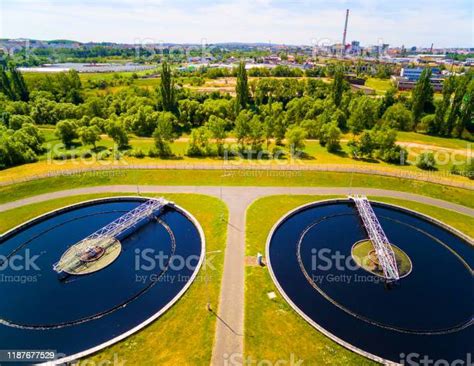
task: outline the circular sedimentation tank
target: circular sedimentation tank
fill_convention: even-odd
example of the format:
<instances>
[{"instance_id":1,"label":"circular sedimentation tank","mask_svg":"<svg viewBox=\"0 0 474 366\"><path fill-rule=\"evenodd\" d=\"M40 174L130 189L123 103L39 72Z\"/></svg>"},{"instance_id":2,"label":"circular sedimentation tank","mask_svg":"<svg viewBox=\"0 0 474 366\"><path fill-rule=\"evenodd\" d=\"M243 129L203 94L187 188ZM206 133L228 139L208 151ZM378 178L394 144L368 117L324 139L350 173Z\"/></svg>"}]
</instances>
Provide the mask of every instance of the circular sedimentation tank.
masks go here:
<instances>
[{"instance_id":1,"label":"circular sedimentation tank","mask_svg":"<svg viewBox=\"0 0 474 366\"><path fill-rule=\"evenodd\" d=\"M139 227L129 235L106 246L88 242L87 251L79 251L77 255L83 266L75 268L73 272L56 272L52 267L64 256L75 255L73 245L148 200L141 197L115 197L84 202L51 212L19 226L0 237L0 274L1 278L0 297L9 301L0 301L0 340L2 349L54 350L61 355L61 362L82 357L121 340L142 328L160 316L181 297L194 280L203 261L205 250L205 241L202 229L194 217L182 208L173 204L166 206L158 217Z\"/></svg>"},{"instance_id":2,"label":"circular sedimentation tank","mask_svg":"<svg viewBox=\"0 0 474 366\"><path fill-rule=\"evenodd\" d=\"M397 283L387 283L377 262L377 257L353 203L348 200L328 200L305 205L288 213L274 226L267 241L267 257L271 276L286 301L309 323L335 341L350 349L376 361L401 363L407 355L416 353L434 360L464 360L472 350L474 297L473 293L474 283L473 279L474 249L472 240L453 229L430 218L396 206L373 202L372 206L387 236L392 243L401 277Z\"/></svg>"}]
</instances>

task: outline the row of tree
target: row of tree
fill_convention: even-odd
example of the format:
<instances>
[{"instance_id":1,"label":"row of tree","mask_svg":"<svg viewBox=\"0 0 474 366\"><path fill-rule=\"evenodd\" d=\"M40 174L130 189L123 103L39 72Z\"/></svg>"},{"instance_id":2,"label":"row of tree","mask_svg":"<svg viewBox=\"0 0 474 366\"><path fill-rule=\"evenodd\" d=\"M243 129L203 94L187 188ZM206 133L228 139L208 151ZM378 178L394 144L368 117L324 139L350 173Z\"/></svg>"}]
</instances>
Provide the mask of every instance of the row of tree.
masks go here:
<instances>
[{"instance_id":1,"label":"row of tree","mask_svg":"<svg viewBox=\"0 0 474 366\"><path fill-rule=\"evenodd\" d=\"M450 135L469 130L472 119L472 75L446 79L442 102L433 102L433 95L428 72L423 74L410 98L391 89L381 98L375 98L351 91L341 69L334 69L334 80L330 85L318 79L265 78L249 81L245 64L241 63L237 70L236 97L219 93L198 93L176 86L173 72L168 64L162 63L161 81L156 91L143 89L132 86L117 93L102 97L86 96L77 72L64 73L35 80L31 83L28 102L0 92L0 120L5 128L16 131L26 124L57 124L57 135L69 146L74 139L80 138L84 144L95 145L101 134L107 133L123 148L127 148L129 132L141 136L154 136L157 148L151 154L164 156L172 153L168 145L184 131L190 132L189 155L222 154L222 143L231 132L236 137L241 150L260 150L265 142L267 150L273 140L278 146L285 140L297 150L304 148L304 138L315 138L331 152L340 149L340 135L349 130L358 136L351 144L354 155L361 157L373 157L392 162L398 162L406 158L405 152L397 147L395 130L425 129L429 132ZM214 141L215 149L210 147L210 141Z\"/></svg>"},{"instance_id":2,"label":"row of tree","mask_svg":"<svg viewBox=\"0 0 474 366\"><path fill-rule=\"evenodd\" d=\"M14 67L10 64L4 62L0 64L0 93L2 93L9 99L13 101L19 100L26 102L29 100L29 92L23 77L21 73Z\"/></svg>"}]
</instances>

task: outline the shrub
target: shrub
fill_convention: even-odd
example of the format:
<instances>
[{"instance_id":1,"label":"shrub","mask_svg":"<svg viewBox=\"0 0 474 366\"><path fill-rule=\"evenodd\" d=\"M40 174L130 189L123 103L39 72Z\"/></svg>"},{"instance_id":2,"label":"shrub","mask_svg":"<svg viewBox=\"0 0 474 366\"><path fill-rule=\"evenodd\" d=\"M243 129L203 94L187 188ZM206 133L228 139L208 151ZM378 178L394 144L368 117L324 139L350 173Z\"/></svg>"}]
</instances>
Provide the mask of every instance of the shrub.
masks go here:
<instances>
[{"instance_id":1,"label":"shrub","mask_svg":"<svg viewBox=\"0 0 474 366\"><path fill-rule=\"evenodd\" d=\"M426 170L436 170L436 162L433 153L427 152L428 153L423 153L419 155L417 161L416 166L421 169Z\"/></svg>"},{"instance_id":2,"label":"shrub","mask_svg":"<svg viewBox=\"0 0 474 366\"><path fill-rule=\"evenodd\" d=\"M145 157L145 153L140 149L132 151L131 155L134 157L139 158L140 158L140 159Z\"/></svg>"},{"instance_id":3,"label":"shrub","mask_svg":"<svg viewBox=\"0 0 474 366\"><path fill-rule=\"evenodd\" d=\"M158 157L160 157L160 154L158 150L154 147L150 149L148 153L148 156L153 158Z\"/></svg>"}]
</instances>

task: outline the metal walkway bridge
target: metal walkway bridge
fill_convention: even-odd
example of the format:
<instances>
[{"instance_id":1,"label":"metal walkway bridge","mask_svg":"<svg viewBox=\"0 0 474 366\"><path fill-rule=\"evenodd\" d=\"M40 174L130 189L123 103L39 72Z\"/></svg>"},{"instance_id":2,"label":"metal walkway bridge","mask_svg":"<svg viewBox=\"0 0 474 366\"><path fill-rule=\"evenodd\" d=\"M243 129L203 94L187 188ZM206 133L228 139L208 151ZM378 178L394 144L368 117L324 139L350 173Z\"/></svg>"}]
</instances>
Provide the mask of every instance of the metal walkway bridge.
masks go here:
<instances>
[{"instance_id":1,"label":"metal walkway bridge","mask_svg":"<svg viewBox=\"0 0 474 366\"><path fill-rule=\"evenodd\" d=\"M147 218L152 218L170 202L162 198L150 199L137 207L73 245L66 251L58 262L52 267L57 273L65 272L65 270L73 268L82 264L80 257L90 251L99 249L104 250L116 243L120 236L124 237L127 233L130 234L130 230Z\"/></svg>"},{"instance_id":2,"label":"metal walkway bridge","mask_svg":"<svg viewBox=\"0 0 474 366\"><path fill-rule=\"evenodd\" d=\"M389 241L380 224L375 213L374 212L370 203L366 196L357 195L353 195L348 197L354 201L357 209L370 239L373 244L379 263L382 268L385 278L389 281L396 281L400 279L398 268L396 261L395 255Z\"/></svg>"}]
</instances>

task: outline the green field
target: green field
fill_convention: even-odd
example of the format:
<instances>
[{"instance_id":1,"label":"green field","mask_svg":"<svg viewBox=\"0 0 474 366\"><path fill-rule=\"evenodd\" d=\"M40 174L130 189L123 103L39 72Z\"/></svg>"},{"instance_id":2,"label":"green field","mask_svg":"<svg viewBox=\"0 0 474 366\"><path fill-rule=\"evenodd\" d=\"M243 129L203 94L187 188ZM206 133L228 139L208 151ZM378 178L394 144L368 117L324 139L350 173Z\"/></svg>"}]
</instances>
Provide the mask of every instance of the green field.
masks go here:
<instances>
[{"instance_id":1,"label":"green field","mask_svg":"<svg viewBox=\"0 0 474 366\"><path fill-rule=\"evenodd\" d=\"M302 360L309 365L366 365L374 363L356 354L349 351L330 340L307 323L292 309L280 295L271 278L266 267L248 267L246 268L245 311L245 356L254 359L267 359L273 361L281 359L287 360L291 354ZM272 196L262 198L254 202L247 211L246 238L246 256L256 256L258 252L265 253L265 246L267 238L272 227L284 214L294 208L307 203L330 198L335 196ZM459 214L436 207L400 200L381 197L369 197L372 199L400 205L432 216L464 232L468 235L474 235L474 218ZM267 296L267 292L275 292L278 296L271 301Z\"/></svg>"},{"instance_id":2,"label":"green field","mask_svg":"<svg viewBox=\"0 0 474 366\"><path fill-rule=\"evenodd\" d=\"M405 171L412 172L423 172L415 166L418 154L428 150L434 152L439 161L436 171L429 173L437 175L442 179L469 182L467 178L448 174L454 163L459 170L463 170L468 162L471 149L471 143L457 139L447 139L409 132L399 132L399 139L409 149L408 164L404 165L395 165L374 159L363 159L357 160L352 158L350 149L347 145L347 141L351 138L350 134L344 135L341 144L341 151L334 153L330 153L315 140L306 140L305 154L296 163L304 165L327 165L325 164L368 167L374 169L395 172ZM97 149L93 151L92 146L83 146L76 140L73 147L67 150L55 134L54 126L41 126L41 131L45 138L44 146L45 152L38 156L38 162L10 168L0 172L0 179L8 180L21 178L50 171L83 168L100 165L113 164L116 156L113 140L104 134L97 145ZM164 159L146 157L140 158L132 156L137 152L143 152L146 156L154 144L153 138L130 135L130 151L123 153L119 164L171 164L183 163L187 164L202 163L223 164L222 158L212 157L190 157L186 155L189 144L189 139L186 135L172 143L171 148L175 157ZM286 148L282 148L286 155L277 160L263 161L274 166L290 163L289 159L290 155ZM257 161L244 157L238 157L239 162L243 164L255 163ZM267 150L271 151L276 147L272 142ZM65 159L57 159L65 154L70 156ZM235 140L229 140L227 144L234 144Z\"/></svg>"},{"instance_id":3,"label":"green field","mask_svg":"<svg viewBox=\"0 0 474 366\"><path fill-rule=\"evenodd\" d=\"M449 201L470 207L474 207L474 190L446 186L414 180L373 175L344 173L309 171L284 172L259 171L186 170L142 170L126 170L95 172L73 175L67 175L4 186L0 186L0 204L40 194L61 190L83 187L126 184L139 185L200 185L223 186L276 186L289 187L296 186L347 187L367 187L393 190L420 194Z\"/></svg>"},{"instance_id":4,"label":"green field","mask_svg":"<svg viewBox=\"0 0 474 366\"><path fill-rule=\"evenodd\" d=\"M101 362L113 362L114 357L128 365L208 365L210 362L215 329L216 317L205 308L209 298L213 310L217 312L223 264L228 211L224 203L216 198L201 195L187 194L165 194L164 196L182 206L195 216L203 228L208 252L219 251L212 258L212 264L216 270L208 270L208 286L205 279L206 273L202 269L192 285L182 298L172 308L156 321L141 331L83 361L84 364L101 364ZM76 196L30 205L0 213L0 232L4 231L42 213L73 203L100 197L118 195L118 194ZM127 193L120 195L131 195Z\"/></svg>"},{"instance_id":5,"label":"green field","mask_svg":"<svg viewBox=\"0 0 474 366\"><path fill-rule=\"evenodd\" d=\"M389 79L381 79L370 77L366 80L365 86L374 89L378 95L384 95L386 91L390 89L393 85L391 80Z\"/></svg>"}]
</instances>

